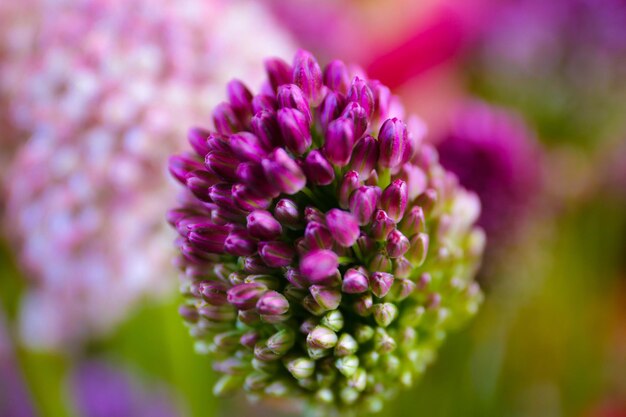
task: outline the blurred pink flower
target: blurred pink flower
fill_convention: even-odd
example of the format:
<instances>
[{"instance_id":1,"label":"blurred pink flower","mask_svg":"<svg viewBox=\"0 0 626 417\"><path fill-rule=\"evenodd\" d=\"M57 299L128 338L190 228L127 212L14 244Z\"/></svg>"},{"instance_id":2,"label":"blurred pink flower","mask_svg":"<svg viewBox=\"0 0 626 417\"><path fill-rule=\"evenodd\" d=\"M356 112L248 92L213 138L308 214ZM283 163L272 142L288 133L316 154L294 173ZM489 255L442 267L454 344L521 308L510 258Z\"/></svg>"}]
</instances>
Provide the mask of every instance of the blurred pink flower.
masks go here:
<instances>
[{"instance_id":1,"label":"blurred pink flower","mask_svg":"<svg viewBox=\"0 0 626 417\"><path fill-rule=\"evenodd\" d=\"M184 146L186 127L208 121L211 108L224 98L223 85L234 76L260 82L263 75L261 57L269 55L287 56L294 51L289 40L262 7L253 2L224 3L216 0L164 0L156 8L150 0L56 0L37 2L43 16L34 48L23 62L8 67L13 84L12 119L33 135L18 153L8 180L7 223L20 259L33 284L22 302L21 330L26 343L34 348L60 348L109 331L126 316L133 305L145 296L165 295L176 283L169 270L171 234L164 225L164 207L170 206L172 192L165 174L165 157Z\"/></svg>"}]
</instances>

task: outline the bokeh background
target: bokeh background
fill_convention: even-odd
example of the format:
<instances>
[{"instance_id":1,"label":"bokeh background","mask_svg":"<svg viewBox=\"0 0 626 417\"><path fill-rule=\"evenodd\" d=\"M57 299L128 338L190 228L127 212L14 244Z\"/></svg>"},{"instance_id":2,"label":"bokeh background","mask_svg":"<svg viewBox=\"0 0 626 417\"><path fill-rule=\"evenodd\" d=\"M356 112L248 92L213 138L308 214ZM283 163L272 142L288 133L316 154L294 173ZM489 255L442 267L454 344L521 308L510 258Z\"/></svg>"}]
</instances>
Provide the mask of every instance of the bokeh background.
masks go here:
<instances>
[{"instance_id":1,"label":"bokeh background","mask_svg":"<svg viewBox=\"0 0 626 417\"><path fill-rule=\"evenodd\" d=\"M178 314L177 273L171 262L174 236L165 223L165 213L175 195L166 171L166 156L186 146L186 130L193 125L210 126L210 109L225 98L226 81L238 77L257 89L264 75L262 61L267 55L289 59L297 48L311 49L323 64L336 57L355 64L402 96L407 112L418 114L428 126L428 139L439 148L441 162L481 197L488 247L479 278L487 297L477 317L462 331L450 337L422 381L385 408L383 416L570 417L626 417L626 0L386 0L231 0L24 0L0 2L0 213L2 217L0 267L0 417L100 417L191 417L277 415L275 410L247 407L241 398L215 399L210 390L215 378L208 358L193 353L192 341Z\"/></svg>"}]
</instances>

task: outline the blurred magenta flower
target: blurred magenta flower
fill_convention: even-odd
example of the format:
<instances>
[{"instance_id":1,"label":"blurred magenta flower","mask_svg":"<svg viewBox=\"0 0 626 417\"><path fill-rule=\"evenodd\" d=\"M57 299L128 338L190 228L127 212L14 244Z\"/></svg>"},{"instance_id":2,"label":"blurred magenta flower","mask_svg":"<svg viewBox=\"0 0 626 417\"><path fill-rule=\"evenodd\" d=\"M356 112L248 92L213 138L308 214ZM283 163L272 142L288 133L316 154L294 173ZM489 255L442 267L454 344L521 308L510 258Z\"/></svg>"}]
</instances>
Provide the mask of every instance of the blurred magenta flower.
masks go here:
<instances>
[{"instance_id":1,"label":"blurred magenta flower","mask_svg":"<svg viewBox=\"0 0 626 417\"><path fill-rule=\"evenodd\" d=\"M626 105L626 88L623 80L626 75L626 3L622 0L557 0L553 1L533 0L506 0L494 3L484 21L483 31L474 51L470 55L474 67L472 84L480 93L505 104L516 106L537 126L542 137L557 142L576 142L589 145L602 139L611 139L626 128L622 110Z\"/></svg>"},{"instance_id":2,"label":"blurred magenta flower","mask_svg":"<svg viewBox=\"0 0 626 417\"><path fill-rule=\"evenodd\" d=\"M72 399L79 417L175 417L179 415L169 394L163 386L159 387L154 384L150 386L145 386L133 375L120 369L118 369L103 361L89 360L78 364L71 376L70 390Z\"/></svg>"},{"instance_id":3,"label":"blurred magenta flower","mask_svg":"<svg viewBox=\"0 0 626 417\"><path fill-rule=\"evenodd\" d=\"M205 115L222 97L221 85L234 74L259 83L263 73L253 65L268 53L284 54L292 52L290 41L264 10L252 2L227 3L203 0L163 1L157 8L151 0L63 1L35 2L43 16L36 42L27 59L8 66L13 78L12 119L33 135L21 149L8 177L7 223L23 267L33 281L22 303L21 326L25 342L33 348L57 348L74 344L86 338L104 334L125 317L136 302L146 296L163 295L174 287L169 275L171 234L162 220L162 207L171 203L171 190L161 165L166 156L182 148L185 126L204 121Z\"/></svg>"},{"instance_id":4,"label":"blurred magenta flower","mask_svg":"<svg viewBox=\"0 0 626 417\"><path fill-rule=\"evenodd\" d=\"M170 172L185 188L178 207L168 212L168 220L177 231L183 295L188 299L179 309L196 341L196 350L214 356L214 368L223 375L214 388L214 394L223 395L243 389L251 399L283 398L299 400L323 413L375 411L400 388L409 388L431 362L446 334L475 313L482 297L473 277L482 253L485 239L482 230L473 226L480 213L480 201L438 163L436 150L422 141L425 129L417 119L404 124L402 109L384 85L351 73L341 61L331 61L323 70L311 54L300 49L291 64L276 58L265 60L268 81L256 96L235 79L228 84L229 100L213 110L215 130L192 129L189 138L193 151L170 158Z\"/></svg>"},{"instance_id":5,"label":"blurred magenta flower","mask_svg":"<svg viewBox=\"0 0 626 417\"><path fill-rule=\"evenodd\" d=\"M481 200L482 210L478 223L484 227L489 238L493 238L493 243L512 238L523 224L535 207L541 190L541 181L543 166L541 149L533 135L521 119L503 109L480 102L470 102L460 107L449 128L437 145L442 165L457 175L462 185L477 193Z\"/></svg>"}]
</instances>

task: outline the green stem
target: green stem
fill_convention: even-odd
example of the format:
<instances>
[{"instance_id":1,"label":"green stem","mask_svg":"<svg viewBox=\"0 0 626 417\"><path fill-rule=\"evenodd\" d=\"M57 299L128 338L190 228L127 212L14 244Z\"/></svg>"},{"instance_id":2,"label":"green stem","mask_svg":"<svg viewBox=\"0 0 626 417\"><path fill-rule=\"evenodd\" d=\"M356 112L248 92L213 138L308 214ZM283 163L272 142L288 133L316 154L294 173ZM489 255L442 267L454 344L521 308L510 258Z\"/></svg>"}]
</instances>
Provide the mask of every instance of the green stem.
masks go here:
<instances>
[{"instance_id":1,"label":"green stem","mask_svg":"<svg viewBox=\"0 0 626 417\"><path fill-rule=\"evenodd\" d=\"M378 181L380 188L384 190L391 182L391 173L389 168L383 168L379 170L379 176Z\"/></svg>"}]
</instances>

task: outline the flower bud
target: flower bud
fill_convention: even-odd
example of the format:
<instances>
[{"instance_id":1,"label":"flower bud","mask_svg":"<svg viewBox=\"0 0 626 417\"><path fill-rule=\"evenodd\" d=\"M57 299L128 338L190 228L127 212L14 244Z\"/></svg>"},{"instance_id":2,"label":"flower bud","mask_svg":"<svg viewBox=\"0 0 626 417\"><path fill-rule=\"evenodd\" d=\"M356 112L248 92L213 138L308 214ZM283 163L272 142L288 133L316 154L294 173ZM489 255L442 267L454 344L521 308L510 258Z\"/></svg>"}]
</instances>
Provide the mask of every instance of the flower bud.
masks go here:
<instances>
[{"instance_id":1,"label":"flower bud","mask_svg":"<svg viewBox=\"0 0 626 417\"><path fill-rule=\"evenodd\" d=\"M253 114L257 114L260 112L266 112L273 113L277 108L277 104L276 99L274 95L265 94L263 93L255 95L252 101Z\"/></svg>"},{"instance_id":2,"label":"flower bud","mask_svg":"<svg viewBox=\"0 0 626 417\"><path fill-rule=\"evenodd\" d=\"M253 134L249 132L240 132L230 136L229 144L234 154L242 160L256 162L260 162L268 153L268 149L264 147L263 143Z\"/></svg>"},{"instance_id":3,"label":"flower bud","mask_svg":"<svg viewBox=\"0 0 626 417\"><path fill-rule=\"evenodd\" d=\"M394 321L398 313L398 310L395 304L389 303L382 303L380 304L375 304L373 307L373 315L375 320L378 325L382 327L386 327Z\"/></svg>"},{"instance_id":4,"label":"flower bud","mask_svg":"<svg viewBox=\"0 0 626 417\"><path fill-rule=\"evenodd\" d=\"M264 285L257 283L243 283L230 288L227 293L227 299L229 303L242 310L254 308L259 298L268 290Z\"/></svg>"},{"instance_id":5,"label":"flower bud","mask_svg":"<svg viewBox=\"0 0 626 417\"><path fill-rule=\"evenodd\" d=\"M341 115L341 117L348 119L352 121L354 142L357 142L363 135L367 131L368 125L368 116L363 108L358 104L354 102L350 102L345 108Z\"/></svg>"},{"instance_id":6,"label":"flower bud","mask_svg":"<svg viewBox=\"0 0 626 417\"><path fill-rule=\"evenodd\" d=\"M293 82L303 91L305 95L310 101L312 105L318 105L323 98L322 91L322 72L320 67L315 58L308 52L300 49L295 55L293 67Z\"/></svg>"},{"instance_id":7,"label":"flower bud","mask_svg":"<svg viewBox=\"0 0 626 417\"><path fill-rule=\"evenodd\" d=\"M402 164L405 151L409 145L407 127L402 121L396 118L392 118L385 121L381 127L378 138L380 146L379 162L380 166L387 168L395 168Z\"/></svg>"},{"instance_id":8,"label":"flower bud","mask_svg":"<svg viewBox=\"0 0 626 417\"><path fill-rule=\"evenodd\" d=\"M336 332L340 331L344 325L344 319L342 313L338 310L332 310L322 317L320 324Z\"/></svg>"},{"instance_id":9,"label":"flower bud","mask_svg":"<svg viewBox=\"0 0 626 417\"><path fill-rule=\"evenodd\" d=\"M424 213L422 208L418 206L413 206L407 214L403 219L398 228L407 236L412 236L418 233L425 231L425 225L426 223Z\"/></svg>"},{"instance_id":10,"label":"flower bud","mask_svg":"<svg viewBox=\"0 0 626 417\"><path fill-rule=\"evenodd\" d=\"M241 130L242 130L242 126L230 103L223 102L216 107L213 112L213 122L217 132L223 135L229 135Z\"/></svg>"},{"instance_id":11,"label":"flower bud","mask_svg":"<svg viewBox=\"0 0 626 417\"><path fill-rule=\"evenodd\" d=\"M389 291L394 281L394 276L388 273L382 272L374 272L370 277L370 287L372 292L376 297L381 298L385 296Z\"/></svg>"},{"instance_id":12,"label":"flower bud","mask_svg":"<svg viewBox=\"0 0 626 417\"><path fill-rule=\"evenodd\" d=\"M294 332L290 329L285 328L279 331L270 337L267 341L267 348L277 355L282 355L289 351L293 346L295 342L295 336Z\"/></svg>"},{"instance_id":13,"label":"flower bud","mask_svg":"<svg viewBox=\"0 0 626 417\"><path fill-rule=\"evenodd\" d=\"M270 241L268 242L263 242L259 243L259 254L262 260L270 267L282 267L290 265L295 255L295 252L291 246L285 242L275 241Z\"/></svg>"},{"instance_id":14,"label":"flower bud","mask_svg":"<svg viewBox=\"0 0 626 417\"><path fill-rule=\"evenodd\" d=\"M247 88L241 81L234 79L227 84L227 94L231 107L241 121L246 119L244 118L251 116L252 112L252 101L253 97L251 92Z\"/></svg>"},{"instance_id":15,"label":"flower bud","mask_svg":"<svg viewBox=\"0 0 626 417\"><path fill-rule=\"evenodd\" d=\"M277 58L273 58L265 60L264 64L268 79L273 90L277 90L278 86L292 82L292 70L290 66L285 62L281 59Z\"/></svg>"},{"instance_id":16,"label":"flower bud","mask_svg":"<svg viewBox=\"0 0 626 417\"><path fill-rule=\"evenodd\" d=\"M282 233L282 226L267 210L256 210L247 215L247 229L250 235L260 239L269 240L276 238Z\"/></svg>"},{"instance_id":17,"label":"flower bud","mask_svg":"<svg viewBox=\"0 0 626 417\"><path fill-rule=\"evenodd\" d=\"M291 228L297 228L301 223L301 216L299 212L298 207L292 200L286 199L280 199L276 205L274 211L274 215L277 220L282 224L287 226Z\"/></svg>"},{"instance_id":18,"label":"flower bud","mask_svg":"<svg viewBox=\"0 0 626 417\"><path fill-rule=\"evenodd\" d=\"M388 254L390 258L398 258L404 255L408 251L410 244L409 239L396 229L395 229L387 236L387 242L386 249Z\"/></svg>"},{"instance_id":19,"label":"flower bud","mask_svg":"<svg viewBox=\"0 0 626 417\"><path fill-rule=\"evenodd\" d=\"M331 209L326 215L326 221L331 234L336 242L340 245L346 247L352 246L356 241L360 234L359 225L356 218L348 212L337 209Z\"/></svg>"},{"instance_id":20,"label":"flower bud","mask_svg":"<svg viewBox=\"0 0 626 417\"><path fill-rule=\"evenodd\" d=\"M352 192L349 201L349 206L350 210L357 220L359 225L363 226L369 224L375 211L378 200L378 195L377 191L374 187L362 186Z\"/></svg>"},{"instance_id":21,"label":"flower bud","mask_svg":"<svg viewBox=\"0 0 626 417\"><path fill-rule=\"evenodd\" d=\"M250 237L246 231L242 230L232 230L229 234L224 243L224 250L229 254L236 256L246 256L254 254L256 252L257 246L256 240Z\"/></svg>"},{"instance_id":22,"label":"flower bud","mask_svg":"<svg viewBox=\"0 0 626 417\"><path fill-rule=\"evenodd\" d=\"M338 340L336 333L329 329L323 326L316 326L308 335L306 341L308 346L315 348L325 349L329 349L334 347Z\"/></svg>"},{"instance_id":23,"label":"flower bud","mask_svg":"<svg viewBox=\"0 0 626 417\"><path fill-rule=\"evenodd\" d=\"M326 95L319 111L318 116L319 123L323 132L326 132L329 124L340 116L343 105L343 99L337 94L331 91Z\"/></svg>"},{"instance_id":24,"label":"flower bud","mask_svg":"<svg viewBox=\"0 0 626 417\"><path fill-rule=\"evenodd\" d=\"M397 223L402 219L407 206L408 199L406 183L401 180L394 180L383 192L381 198L381 207L393 221Z\"/></svg>"},{"instance_id":25,"label":"flower bud","mask_svg":"<svg viewBox=\"0 0 626 417\"><path fill-rule=\"evenodd\" d=\"M280 145L282 140L280 134L280 130L275 113L263 110L262 110L254 114L251 120L251 128L252 132L259 140L264 149L268 150Z\"/></svg>"},{"instance_id":26,"label":"flower bud","mask_svg":"<svg viewBox=\"0 0 626 417\"><path fill-rule=\"evenodd\" d=\"M184 185L186 184L187 179L191 172L196 171L200 171L204 169L201 163L197 161L194 156L183 154L181 155L175 155L170 157L168 163L168 168L171 175Z\"/></svg>"},{"instance_id":27,"label":"flower bud","mask_svg":"<svg viewBox=\"0 0 626 417\"><path fill-rule=\"evenodd\" d=\"M237 179L237 168L240 162L240 161L231 154L230 155L219 151L210 151L205 158L205 165L209 170L211 172L220 178L227 181L232 181Z\"/></svg>"},{"instance_id":28,"label":"flower bud","mask_svg":"<svg viewBox=\"0 0 626 417\"><path fill-rule=\"evenodd\" d=\"M339 338L336 346L335 347L335 355L340 357L352 355L358 350L358 343L351 335L347 333L343 333Z\"/></svg>"},{"instance_id":29,"label":"flower bud","mask_svg":"<svg viewBox=\"0 0 626 417\"><path fill-rule=\"evenodd\" d=\"M278 315L285 314L289 309L289 303L285 297L279 293L275 291L268 291L261 296L258 301L256 305L257 310L259 314L264 315Z\"/></svg>"},{"instance_id":30,"label":"flower bud","mask_svg":"<svg viewBox=\"0 0 626 417\"><path fill-rule=\"evenodd\" d=\"M227 302L226 288L223 284L215 282L204 282L199 285L198 290L202 298L207 302L212 305L218 306L225 305Z\"/></svg>"},{"instance_id":31,"label":"flower bud","mask_svg":"<svg viewBox=\"0 0 626 417\"><path fill-rule=\"evenodd\" d=\"M363 317L367 317L371 314L371 310L373 306L373 300L371 294L366 293L358 296L353 303L353 307L356 314Z\"/></svg>"},{"instance_id":32,"label":"flower bud","mask_svg":"<svg viewBox=\"0 0 626 417\"><path fill-rule=\"evenodd\" d=\"M375 105L374 100L373 94L370 88L368 87L366 82L358 77L355 77L347 93L347 97L348 101L356 102L363 108L369 117L373 114Z\"/></svg>"},{"instance_id":33,"label":"flower bud","mask_svg":"<svg viewBox=\"0 0 626 417\"><path fill-rule=\"evenodd\" d=\"M362 271L352 268L346 271L343 278L342 287L342 291L349 294L356 294L366 292L369 288L369 282L367 277Z\"/></svg>"},{"instance_id":34,"label":"flower bud","mask_svg":"<svg viewBox=\"0 0 626 417\"><path fill-rule=\"evenodd\" d=\"M374 239L381 241L386 239L388 235L395 227L395 223L387 214L384 210L377 210L374 215L374 219L372 223L371 230L371 234Z\"/></svg>"},{"instance_id":35,"label":"flower bud","mask_svg":"<svg viewBox=\"0 0 626 417\"><path fill-rule=\"evenodd\" d=\"M347 93L350 83L348 71L344 63L338 60L333 60L327 64L324 70L323 79L326 86L332 90L343 94Z\"/></svg>"},{"instance_id":36,"label":"flower bud","mask_svg":"<svg viewBox=\"0 0 626 417\"><path fill-rule=\"evenodd\" d=\"M289 156L283 149L277 147L268 157L261 162L266 176L274 181L279 189L286 194L294 194L301 190L306 184L306 177L298 165Z\"/></svg>"},{"instance_id":37,"label":"flower bud","mask_svg":"<svg viewBox=\"0 0 626 417\"><path fill-rule=\"evenodd\" d=\"M323 156L321 152L317 150L312 150L307 156L303 164L303 169L309 181L316 185L328 185L335 179L335 173L332 164Z\"/></svg>"},{"instance_id":38,"label":"flower bud","mask_svg":"<svg viewBox=\"0 0 626 417\"><path fill-rule=\"evenodd\" d=\"M286 363L287 370L297 379L304 379L312 376L315 370L315 361L304 357L297 358L291 359Z\"/></svg>"},{"instance_id":39,"label":"flower bud","mask_svg":"<svg viewBox=\"0 0 626 417\"><path fill-rule=\"evenodd\" d=\"M363 180L367 180L370 176L372 171L376 166L379 156L379 142L371 136L368 135L357 141L351 156L351 160L349 165L350 169L356 171Z\"/></svg>"},{"instance_id":40,"label":"flower bud","mask_svg":"<svg viewBox=\"0 0 626 417\"><path fill-rule=\"evenodd\" d=\"M194 306L190 305L181 305L179 308L179 315L187 322L191 323L195 323L199 320L199 315L197 310Z\"/></svg>"},{"instance_id":41,"label":"flower bud","mask_svg":"<svg viewBox=\"0 0 626 417\"><path fill-rule=\"evenodd\" d=\"M349 118L341 117L343 118L336 119L329 123L326 135L326 140L323 147L325 156L327 157L330 162L340 167L347 165L350 160L355 140L354 128L354 124Z\"/></svg>"},{"instance_id":42,"label":"flower bud","mask_svg":"<svg viewBox=\"0 0 626 417\"><path fill-rule=\"evenodd\" d=\"M316 303L326 310L335 310L339 305L341 301L341 291L333 289L318 285L312 285L309 290Z\"/></svg>"},{"instance_id":43,"label":"flower bud","mask_svg":"<svg viewBox=\"0 0 626 417\"><path fill-rule=\"evenodd\" d=\"M208 131L201 128L194 127L188 130L187 137L189 143L196 153L196 154L202 158L204 158L209 151L210 150L207 144L207 140L210 134Z\"/></svg>"},{"instance_id":44,"label":"flower bud","mask_svg":"<svg viewBox=\"0 0 626 417\"><path fill-rule=\"evenodd\" d=\"M429 240L429 236L424 233L419 233L410 239L410 247L408 252L407 252L406 256L412 263L414 267L418 267L422 265L426 258L428 252Z\"/></svg>"},{"instance_id":45,"label":"flower bud","mask_svg":"<svg viewBox=\"0 0 626 417\"><path fill-rule=\"evenodd\" d=\"M333 244L333 238L330 231L327 227L320 223L313 221L308 223L305 229L304 236L305 241L307 245L307 250L324 249L331 249Z\"/></svg>"},{"instance_id":46,"label":"flower bud","mask_svg":"<svg viewBox=\"0 0 626 417\"><path fill-rule=\"evenodd\" d=\"M277 117L279 127L286 147L292 152L297 155L304 154L311 145L312 139L309 124L309 120L306 114L296 109L290 108L283 108L278 110Z\"/></svg>"},{"instance_id":47,"label":"flower bud","mask_svg":"<svg viewBox=\"0 0 626 417\"><path fill-rule=\"evenodd\" d=\"M339 193L339 203L340 207L344 209L348 209L349 205L349 199L352 192L361 186L359 178L359 174L355 171L348 171L344 176L341 182Z\"/></svg>"},{"instance_id":48,"label":"flower bud","mask_svg":"<svg viewBox=\"0 0 626 417\"><path fill-rule=\"evenodd\" d=\"M308 102L302 90L297 86L293 84L280 86L278 89L277 94L278 103L280 108L290 108L295 109L305 115L308 122L311 122L311 114Z\"/></svg>"},{"instance_id":49,"label":"flower bud","mask_svg":"<svg viewBox=\"0 0 626 417\"><path fill-rule=\"evenodd\" d=\"M329 250L314 250L302 257L300 261L300 273L312 283L314 284L322 282L334 274L338 266L338 258L336 254Z\"/></svg>"}]
</instances>

